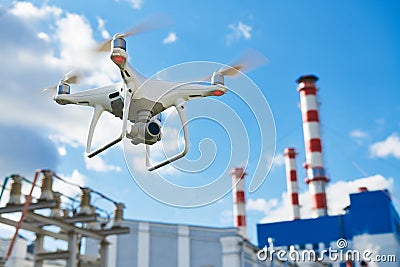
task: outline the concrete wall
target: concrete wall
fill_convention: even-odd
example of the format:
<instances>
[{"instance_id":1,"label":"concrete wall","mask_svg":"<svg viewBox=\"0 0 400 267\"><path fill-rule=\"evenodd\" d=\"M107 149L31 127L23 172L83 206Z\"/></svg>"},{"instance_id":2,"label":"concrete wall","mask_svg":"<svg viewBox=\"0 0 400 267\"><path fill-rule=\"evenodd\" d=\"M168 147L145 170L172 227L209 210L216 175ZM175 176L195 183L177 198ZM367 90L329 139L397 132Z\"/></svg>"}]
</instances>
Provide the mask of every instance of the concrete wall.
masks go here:
<instances>
[{"instance_id":1,"label":"concrete wall","mask_svg":"<svg viewBox=\"0 0 400 267\"><path fill-rule=\"evenodd\" d=\"M256 248L239 236L235 228L219 228L181 225L129 220L123 222L123 226L130 227L130 234L115 237L116 242L110 245L110 251L114 251L115 255L109 258L113 258L114 262L110 262L109 267L180 267L252 267L268 266L267 264L258 262L256 258Z\"/></svg>"}]
</instances>

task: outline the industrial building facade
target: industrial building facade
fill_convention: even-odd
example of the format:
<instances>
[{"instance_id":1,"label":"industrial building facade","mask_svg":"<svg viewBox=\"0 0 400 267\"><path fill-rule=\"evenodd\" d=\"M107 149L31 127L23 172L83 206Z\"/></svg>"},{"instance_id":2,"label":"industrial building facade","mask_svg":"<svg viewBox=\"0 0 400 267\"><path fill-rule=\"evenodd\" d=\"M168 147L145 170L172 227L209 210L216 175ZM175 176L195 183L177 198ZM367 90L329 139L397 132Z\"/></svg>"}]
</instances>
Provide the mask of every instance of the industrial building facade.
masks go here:
<instances>
[{"instance_id":1,"label":"industrial building facade","mask_svg":"<svg viewBox=\"0 0 400 267\"><path fill-rule=\"evenodd\" d=\"M322 216L311 219L297 219L290 221L262 224L257 224L258 246L253 245L242 236L238 228L221 228L162 223L133 220L124 220L123 225L130 228L130 235L109 236L110 242L108 260L108 266L127 267L157 266L174 267L219 267L304 266L357 267L362 266L377 267L392 267L399 266L400 254L400 218L393 205L388 190L369 191L365 188L360 188L360 192L349 195L351 203L344 215L328 216ZM271 246L272 241L275 251L293 249L298 251L313 250L318 257L322 251L330 248L340 251L337 244L338 240L345 240L346 246L342 249L344 253L350 251L360 251L360 258L349 261L345 259L329 259L327 252L323 260L291 261L289 257L287 261L275 256L264 261L259 259L262 248ZM97 254L99 248L94 241L88 241L86 254ZM362 251L370 251L370 261L363 259ZM386 256L386 261L376 262L376 255Z\"/></svg>"},{"instance_id":2,"label":"industrial building facade","mask_svg":"<svg viewBox=\"0 0 400 267\"><path fill-rule=\"evenodd\" d=\"M324 264L335 267L350 266L392 266L390 267L400 266L400 218L394 207L388 191L387 190L369 191L365 188L360 188L360 192L349 195L351 203L344 215L330 216L324 216L313 219L306 219L272 223L262 224L257 224L258 240L259 247L269 246L268 239L273 241L274 246L276 250L281 249L289 251L291 248L299 251L310 250L314 251L319 255L325 250L333 249L344 254L348 251L354 251L353 257L357 256L355 252L359 252L359 259L348 260L345 256L344 259L330 260L326 251ZM310 262L300 262L299 266L310 266Z\"/></svg>"},{"instance_id":3,"label":"industrial building facade","mask_svg":"<svg viewBox=\"0 0 400 267\"><path fill-rule=\"evenodd\" d=\"M241 236L236 228L221 228L183 225L131 220L125 220L123 225L130 228L130 234L122 236L109 238L110 243L109 250L109 266L128 267L141 267L145 266L152 267L189 267L256 267L267 266L265 262L257 261L257 254L259 248L251 244ZM88 241L86 254L99 253L95 241ZM283 266L283 263L277 262L277 266Z\"/></svg>"}]
</instances>

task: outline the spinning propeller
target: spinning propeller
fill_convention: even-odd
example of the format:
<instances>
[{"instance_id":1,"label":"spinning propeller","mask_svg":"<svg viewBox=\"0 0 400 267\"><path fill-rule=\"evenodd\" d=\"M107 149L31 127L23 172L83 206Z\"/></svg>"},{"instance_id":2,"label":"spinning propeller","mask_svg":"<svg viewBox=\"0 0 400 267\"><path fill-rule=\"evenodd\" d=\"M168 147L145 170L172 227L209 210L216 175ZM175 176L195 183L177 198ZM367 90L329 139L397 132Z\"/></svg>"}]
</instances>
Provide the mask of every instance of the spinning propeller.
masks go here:
<instances>
[{"instance_id":1,"label":"spinning propeller","mask_svg":"<svg viewBox=\"0 0 400 267\"><path fill-rule=\"evenodd\" d=\"M124 38L142 33L153 30L161 28L167 26L171 23L169 19L165 16L161 15L158 15L147 18L135 26L125 33L119 34L116 35L123 38ZM104 41L94 50L101 52L110 52L111 48L111 43L114 38L110 38L110 39Z\"/></svg>"},{"instance_id":2,"label":"spinning propeller","mask_svg":"<svg viewBox=\"0 0 400 267\"><path fill-rule=\"evenodd\" d=\"M42 91L42 93L50 91L54 91L57 90L58 86L61 84L67 84L65 85L74 84L78 84L81 76L80 74L72 74L72 72L67 72L69 73L65 74L64 79L60 80L59 84L46 88Z\"/></svg>"},{"instance_id":3,"label":"spinning propeller","mask_svg":"<svg viewBox=\"0 0 400 267\"><path fill-rule=\"evenodd\" d=\"M238 58L226 67L221 67L219 70L215 71L213 75L208 76L203 79L208 80L217 74L224 76L230 76L232 77L237 75L241 72L247 72L251 70L259 67L267 63L268 59L264 55L259 52L255 50L247 50Z\"/></svg>"}]
</instances>

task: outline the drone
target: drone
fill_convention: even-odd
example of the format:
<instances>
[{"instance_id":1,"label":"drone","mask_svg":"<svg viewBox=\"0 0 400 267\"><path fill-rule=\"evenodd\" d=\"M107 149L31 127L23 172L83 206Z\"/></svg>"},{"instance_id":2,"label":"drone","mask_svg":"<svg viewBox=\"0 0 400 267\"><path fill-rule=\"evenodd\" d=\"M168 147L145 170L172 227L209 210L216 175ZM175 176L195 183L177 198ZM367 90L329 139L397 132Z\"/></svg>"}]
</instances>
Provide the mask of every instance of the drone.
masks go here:
<instances>
[{"instance_id":1,"label":"drone","mask_svg":"<svg viewBox=\"0 0 400 267\"><path fill-rule=\"evenodd\" d=\"M91 158L120 142L127 137L133 145L146 144L146 166L148 171L152 171L175 161L185 156L189 148L189 135L188 124L185 107L186 102L195 99L213 96L218 97L222 96L229 90L224 84L224 76L235 76L250 65L244 62L214 71L208 78L209 82L202 81L185 83L179 82L166 81L145 77L129 64L125 38L139 33L149 29L149 25L142 24L123 34L115 34L112 39L106 40L98 47L96 51L110 52L110 59L120 70L122 81L111 85L74 93L70 92L71 84L78 83L78 75L67 76L61 80L56 88L57 92L53 99L60 105L66 105L70 104L86 106L92 106L94 110L90 124L87 138L86 149L87 156ZM150 160L150 147L162 139L162 133L161 112L173 106L179 115L183 129L184 141L184 147L182 151L156 164L152 164ZM98 121L104 111L108 112L122 120L122 126L121 133L116 139L101 147L92 151L91 145L95 129ZM132 125L128 131L128 120Z\"/></svg>"}]
</instances>

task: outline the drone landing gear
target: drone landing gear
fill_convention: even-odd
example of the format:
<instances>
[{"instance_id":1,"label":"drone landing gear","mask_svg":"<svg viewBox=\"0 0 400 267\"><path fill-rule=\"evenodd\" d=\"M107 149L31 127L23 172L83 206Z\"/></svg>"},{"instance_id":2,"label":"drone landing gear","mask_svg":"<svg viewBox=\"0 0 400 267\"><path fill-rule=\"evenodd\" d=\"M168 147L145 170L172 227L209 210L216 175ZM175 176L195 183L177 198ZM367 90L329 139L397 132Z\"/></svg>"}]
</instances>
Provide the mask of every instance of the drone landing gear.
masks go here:
<instances>
[{"instance_id":1,"label":"drone landing gear","mask_svg":"<svg viewBox=\"0 0 400 267\"><path fill-rule=\"evenodd\" d=\"M106 145L100 148L89 154L88 155L89 158L91 158L102 152L107 149L113 146L118 143L122 140L122 136L119 137L113 141Z\"/></svg>"},{"instance_id":2,"label":"drone landing gear","mask_svg":"<svg viewBox=\"0 0 400 267\"><path fill-rule=\"evenodd\" d=\"M128 112L123 112L122 127L121 135L117 138L104 146L98 149L93 152L90 152L91 144L94 132L95 127L104 109L101 105L96 105L94 111L89 131L87 142L86 153L88 153L88 157L91 158L120 142L123 139L126 132L126 128L127 124L129 109L130 106L132 93L128 89L125 95L124 104L125 110Z\"/></svg>"},{"instance_id":3,"label":"drone landing gear","mask_svg":"<svg viewBox=\"0 0 400 267\"><path fill-rule=\"evenodd\" d=\"M183 151L161 162L154 165L151 164L150 159L150 146L146 144L146 164L148 171L152 171L175 161L183 157L187 154L189 147L189 138L187 121L185 108L184 106L184 102L182 99L178 99L175 106L179 115L181 122L183 127L184 135L185 146Z\"/></svg>"},{"instance_id":4,"label":"drone landing gear","mask_svg":"<svg viewBox=\"0 0 400 267\"><path fill-rule=\"evenodd\" d=\"M101 105L96 105L94 109L92 120L90 125L88 137L86 151L88 154L89 152L88 157L91 158L96 155L100 153L114 145L118 143L122 140L122 135L108 144L90 153L90 149L93 136L95 127L104 109Z\"/></svg>"}]
</instances>

